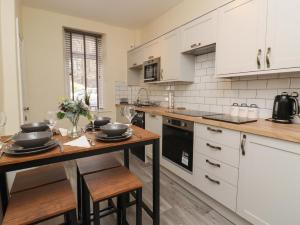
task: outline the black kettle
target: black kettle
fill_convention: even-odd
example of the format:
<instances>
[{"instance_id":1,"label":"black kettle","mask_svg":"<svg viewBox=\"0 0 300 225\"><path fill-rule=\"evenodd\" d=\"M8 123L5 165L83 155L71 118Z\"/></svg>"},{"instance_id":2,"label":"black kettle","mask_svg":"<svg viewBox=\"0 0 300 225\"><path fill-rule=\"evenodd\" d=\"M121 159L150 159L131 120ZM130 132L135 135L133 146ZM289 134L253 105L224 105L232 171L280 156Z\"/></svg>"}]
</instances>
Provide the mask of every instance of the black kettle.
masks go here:
<instances>
[{"instance_id":1,"label":"black kettle","mask_svg":"<svg viewBox=\"0 0 300 225\"><path fill-rule=\"evenodd\" d=\"M273 108L273 112L272 119L276 122L287 123L291 123L291 120L294 116L299 114L299 105L297 97L300 95L296 92L293 92L291 96L286 92L282 92L282 94L275 97Z\"/></svg>"}]
</instances>

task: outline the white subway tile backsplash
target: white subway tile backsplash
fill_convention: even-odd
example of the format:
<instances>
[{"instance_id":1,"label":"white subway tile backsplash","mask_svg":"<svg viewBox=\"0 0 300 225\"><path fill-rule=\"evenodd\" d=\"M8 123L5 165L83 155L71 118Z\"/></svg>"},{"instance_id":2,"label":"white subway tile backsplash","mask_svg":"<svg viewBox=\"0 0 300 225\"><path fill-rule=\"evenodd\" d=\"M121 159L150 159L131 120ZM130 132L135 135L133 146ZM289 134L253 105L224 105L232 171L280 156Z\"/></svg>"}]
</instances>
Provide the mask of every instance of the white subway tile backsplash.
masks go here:
<instances>
[{"instance_id":1,"label":"white subway tile backsplash","mask_svg":"<svg viewBox=\"0 0 300 225\"><path fill-rule=\"evenodd\" d=\"M230 113L232 103L243 104L241 103L256 104L260 107L260 118L268 118L272 116L272 112L274 97L284 91L290 93L294 91L300 92L300 73L262 75L258 76L236 77L229 79L221 79L215 77L215 53L207 54L195 57L195 76L193 84L171 84L155 85L143 84L142 86L147 88L150 92L150 96L151 100L160 101L162 106L168 106L168 90L174 90L174 95L175 107L184 107L192 109L222 113ZM127 86L125 82L118 80L115 84L116 102L119 102L121 97L128 97L130 103L136 100L138 91L141 86Z\"/></svg>"}]
</instances>

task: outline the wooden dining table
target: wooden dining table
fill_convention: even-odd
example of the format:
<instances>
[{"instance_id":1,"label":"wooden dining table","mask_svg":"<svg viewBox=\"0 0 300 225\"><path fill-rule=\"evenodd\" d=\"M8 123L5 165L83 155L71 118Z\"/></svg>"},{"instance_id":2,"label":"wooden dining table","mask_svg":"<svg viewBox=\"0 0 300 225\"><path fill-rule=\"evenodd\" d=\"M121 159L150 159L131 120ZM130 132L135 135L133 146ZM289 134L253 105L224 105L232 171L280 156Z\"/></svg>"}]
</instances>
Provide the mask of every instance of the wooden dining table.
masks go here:
<instances>
[{"instance_id":1,"label":"wooden dining table","mask_svg":"<svg viewBox=\"0 0 300 225\"><path fill-rule=\"evenodd\" d=\"M54 163L66 161L86 157L119 151L124 151L124 166L130 169L129 154L130 148L148 145L153 145L152 160L152 177L153 181L152 185L153 191L153 204L152 209L144 203L143 204L144 211L149 214L153 221L153 225L160 225L160 150L159 148L160 136L156 134L138 127L132 125L133 133L132 137L127 140L113 143L101 142L95 140L95 133L91 132L86 132L85 135L92 140L95 144L87 148L64 145L63 151L58 147L46 152L34 155L22 156L11 156L4 154L0 159L0 180L1 206L4 216L9 200L9 193L6 173L12 171L23 169ZM53 138L63 144L71 140L69 137L63 137L60 135L55 135Z\"/></svg>"}]
</instances>

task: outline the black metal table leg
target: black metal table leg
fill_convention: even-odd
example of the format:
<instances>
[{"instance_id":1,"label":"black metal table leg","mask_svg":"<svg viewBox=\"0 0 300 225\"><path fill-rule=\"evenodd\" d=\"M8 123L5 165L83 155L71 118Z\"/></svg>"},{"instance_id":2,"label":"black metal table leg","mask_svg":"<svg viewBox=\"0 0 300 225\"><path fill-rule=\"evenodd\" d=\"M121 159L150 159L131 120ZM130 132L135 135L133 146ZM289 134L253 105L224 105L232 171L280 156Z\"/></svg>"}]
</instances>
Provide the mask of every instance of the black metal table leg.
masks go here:
<instances>
[{"instance_id":1,"label":"black metal table leg","mask_svg":"<svg viewBox=\"0 0 300 225\"><path fill-rule=\"evenodd\" d=\"M129 149L124 149L124 166L128 168L129 170Z\"/></svg>"},{"instance_id":2,"label":"black metal table leg","mask_svg":"<svg viewBox=\"0 0 300 225\"><path fill-rule=\"evenodd\" d=\"M129 170L129 149L127 148L128 149L124 149L124 166L128 168ZM126 207L123 207L122 214L122 224L126 224L127 222L127 218ZM130 199L130 195L128 194L124 194L122 204L126 205L128 204Z\"/></svg>"},{"instance_id":3,"label":"black metal table leg","mask_svg":"<svg viewBox=\"0 0 300 225\"><path fill-rule=\"evenodd\" d=\"M0 173L0 189L1 199L1 203L2 215L4 215L6 211L8 203L8 191L7 182L6 173Z\"/></svg>"},{"instance_id":4,"label":"black metal table leg","mask_svg":"<svg viewBox=\"0 0 300 225\"><path fill-rule=\"evenodd\" d=\"M80 175L78 167L77 168L77 202L78 216L78 220L81 220L82 218L82 189L81 191L82 183L82 177Z\"/></svg>"},{"instance_id":5,"label":"black metal table leg","mask_svg":"<svg viewBox=\"0 0 300 225\"><path fill-rule=\"evenodd\" d=\"M160 143L159 139L158 139L154 141L153 146L153 155L152 159L153 167L153 225L159 225L160 223Z\"/></svg>"},{"instance_id":6,"label":"black metal table leg","mask_svg":"<svg viewBox=\"0 0 300 225\"><path fill-rule=\"evenodd\" d=\"M142 225L142 189L137 189L136 192L136 224L138 225Z\"/></svg>"}]
</instances>

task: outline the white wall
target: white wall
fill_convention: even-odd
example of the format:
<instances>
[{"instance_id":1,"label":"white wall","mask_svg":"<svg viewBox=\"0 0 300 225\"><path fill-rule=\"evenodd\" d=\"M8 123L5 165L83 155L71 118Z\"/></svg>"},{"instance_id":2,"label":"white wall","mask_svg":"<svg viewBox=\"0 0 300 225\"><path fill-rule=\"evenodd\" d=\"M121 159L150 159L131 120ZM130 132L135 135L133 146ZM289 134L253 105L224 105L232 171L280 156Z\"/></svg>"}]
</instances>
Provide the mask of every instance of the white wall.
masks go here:
<instances>
[{"instance_id":1,"label":"white wall","mask_svg":"<svg viewBox=\"0 0 300 225\"><path fill-rule=\"evenodd\" d=\"M141 34L141 41L145 42L152 39L173 29L196 18L217 8L233 0L184 0L183 2L174 7L169 10L164 14L151 22L140 30Z\"/></svg>"},{"instance_id":2,"label":"white wall","mask_svg":"<svg viewBox=\"0 0 300 225\"><path fill-rule=\"evenodd\" d=\"M131 44L135 42L135 31L130 30L80 18L65 15L43 10L26 7L22 7L22 25L24 38L25 52L25 63L28 100L30 111L30 120L35 121L44 119L47 111L57 109L59 98L66 95L65 85L64 62L63 27L66 27L95 32L104 33L104 104L105 110L111 110L110 116L115 117L114 96L114 82L117 80L126 80L127 70L127 59L126 54Z\"/></svg>"},{"instance_id":3,"label":"white wall","mask_svg":"<svg viewBox=\"0 0 300 225\"><path fill-rule=\"evenodd\" d=\"M0 29L1 39L1 57L2 55L1 65L2 83L1 81L2 97L2 109L7 115L7 125L5 129L5 133L9 134L13 133L19 130L20 121L19 100L19 96L18 92L19 88L18 83L17 64L16 43L16 24L15 22L19 12L18 10L19 8L19 1L5 0L1 0L1 24Z\"/></svg>"}]
</instances>

